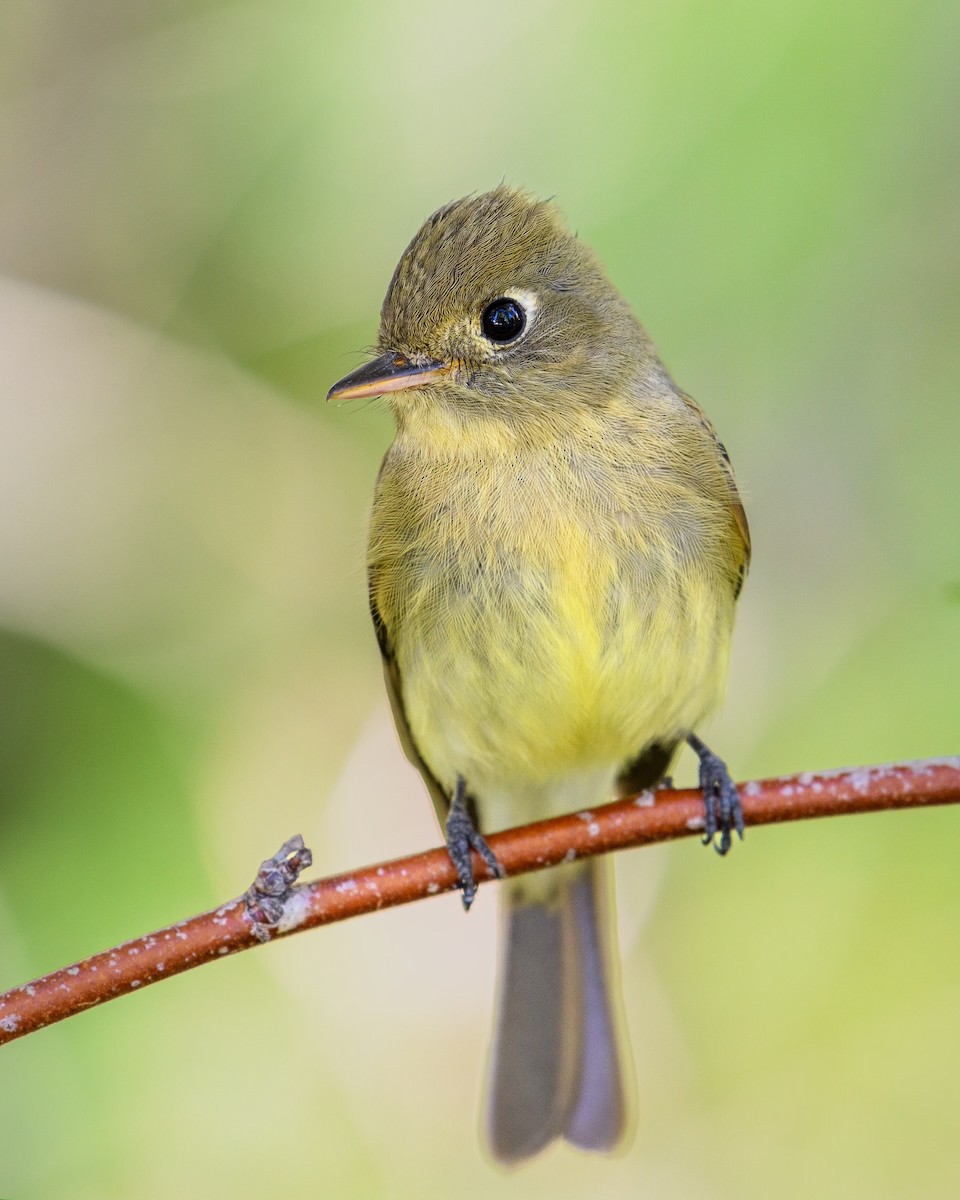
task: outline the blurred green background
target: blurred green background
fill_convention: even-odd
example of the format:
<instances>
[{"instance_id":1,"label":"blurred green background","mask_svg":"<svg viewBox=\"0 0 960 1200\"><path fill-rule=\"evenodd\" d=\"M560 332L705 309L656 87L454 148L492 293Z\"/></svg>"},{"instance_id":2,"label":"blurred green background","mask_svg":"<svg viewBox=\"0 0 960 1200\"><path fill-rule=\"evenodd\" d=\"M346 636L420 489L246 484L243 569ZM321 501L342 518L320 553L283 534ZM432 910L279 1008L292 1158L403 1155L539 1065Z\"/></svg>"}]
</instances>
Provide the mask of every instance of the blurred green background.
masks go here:
<instances>
[{"instance_id":1,"label":"blurred green background","mask_svg":"<svg viewBox=\"0 0 960 1200\"><path fill-rule=\"evenodd\" d=\"M366 506L391 423L379 405L325 409L326 387L363 359L395 260L424 217L447 199L507 180L553 196L635 306L680 383L702 401L737 463L754 535L755 565L743 597L728 704L710 734L740 778L958 752L960 748L960 405L957 398L960 241L960 8L953 2L648 2L328 5L291 0L40 3L5 4L0 19L0 983L4 988L239 893L265 855L300 830L324 874L437 843L430 806L395 746L363 595ZM146 1200L184 1196L527 1197L956 1197L960 1192L960 900L953 810L758 830L723 864L692 842L618 857L625 991L639 1082L638 1138L626 1156L598 1161L559 1148L512 1176L488 1166L476 1138L495 958L495 896L484 890L468 921L453 896L311 934L204 969L15 1043L0 1052L0 1195L10 1200Z\"/></svg>"}]
</instances>

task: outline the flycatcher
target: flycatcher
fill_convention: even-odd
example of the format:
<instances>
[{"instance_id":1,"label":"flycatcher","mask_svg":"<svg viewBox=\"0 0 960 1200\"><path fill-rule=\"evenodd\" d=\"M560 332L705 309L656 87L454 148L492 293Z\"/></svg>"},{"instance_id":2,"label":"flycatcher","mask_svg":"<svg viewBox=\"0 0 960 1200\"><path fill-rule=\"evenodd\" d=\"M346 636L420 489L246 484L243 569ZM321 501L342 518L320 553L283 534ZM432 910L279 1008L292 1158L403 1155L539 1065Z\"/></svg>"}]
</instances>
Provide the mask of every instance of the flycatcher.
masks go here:
<instances>
[{"instance_id":1,"label":"flycatcher","mask_svg":"<svg viewBox=\"0 0 960 1200\"><path fill-rule=\"evenodd\" d=\"M426 221L399 261L383 303L377 357L333 386L329 400L387 394L398 426L376 482L368 557L370 605L399 738L432 795L468 908L476 891L470 849L499 869L481 834L585 808L657 784L684 741L698 754L706 807L706 840L724 854L742 823L737 793L724 764L694 733L724 688L735 605L751 555L748 527L727 453L697 405L675 385L646 334L592 252L567 230L552 205L503 186L444 206ZM591 1151L612 1149L628 1127L613 912L604 861L592 859L504 883L504 931L496 1037L490 1071L487 1129L493 1154L507 1163L527 1158L558 1137Z\"/></svg>"}]
</instances>

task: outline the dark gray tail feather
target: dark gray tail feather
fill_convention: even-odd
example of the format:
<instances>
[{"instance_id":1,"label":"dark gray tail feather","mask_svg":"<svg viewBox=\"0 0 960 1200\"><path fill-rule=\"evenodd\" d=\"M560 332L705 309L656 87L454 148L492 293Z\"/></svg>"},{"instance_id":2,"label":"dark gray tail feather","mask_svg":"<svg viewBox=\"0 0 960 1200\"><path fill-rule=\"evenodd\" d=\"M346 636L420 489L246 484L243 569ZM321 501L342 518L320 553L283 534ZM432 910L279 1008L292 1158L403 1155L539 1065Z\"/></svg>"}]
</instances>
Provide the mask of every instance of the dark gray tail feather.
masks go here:
<instances>
[{"instance_id":1,"label":"dark gray tail feather","mask_svg":"<svg viewBox=\"0 0 960 1200\"><path fill-rule=\"evenodd\" d=\"M618 973L611 959L609 898L605 862L598 860L551 870L546 891L547 877L537 879L532 888L521 880L503 887L504 930L496 1037L491 1065L488 1104L488 1140L495 1158L512 1164L535 1154L559 1136L587 1150L612 1150L626 1131L627 1117L614 989L619 987Z\"/></svg>"}]
</instances>

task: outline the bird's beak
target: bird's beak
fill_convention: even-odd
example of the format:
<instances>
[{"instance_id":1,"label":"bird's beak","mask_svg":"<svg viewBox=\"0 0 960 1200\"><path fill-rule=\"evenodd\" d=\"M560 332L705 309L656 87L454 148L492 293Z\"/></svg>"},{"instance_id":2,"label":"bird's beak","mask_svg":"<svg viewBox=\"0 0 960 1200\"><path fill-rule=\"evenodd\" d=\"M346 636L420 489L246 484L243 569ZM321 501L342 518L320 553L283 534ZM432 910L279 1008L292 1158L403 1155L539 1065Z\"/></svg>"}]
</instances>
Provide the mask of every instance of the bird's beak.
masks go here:
<instances>
[{"instance_id":1,"label":"bird's beak","mask_svg":"<svg viewBox=\"0 0 960 1200\"><path fill-rule=\"evenodd\" d=\"M387 352L358 368L333 385L327 395L327 400L348 400L364 398L421 386L443 378L450 370L450 365L431 359L417 365L397 352Z\"/></svg>"}]
</instances>

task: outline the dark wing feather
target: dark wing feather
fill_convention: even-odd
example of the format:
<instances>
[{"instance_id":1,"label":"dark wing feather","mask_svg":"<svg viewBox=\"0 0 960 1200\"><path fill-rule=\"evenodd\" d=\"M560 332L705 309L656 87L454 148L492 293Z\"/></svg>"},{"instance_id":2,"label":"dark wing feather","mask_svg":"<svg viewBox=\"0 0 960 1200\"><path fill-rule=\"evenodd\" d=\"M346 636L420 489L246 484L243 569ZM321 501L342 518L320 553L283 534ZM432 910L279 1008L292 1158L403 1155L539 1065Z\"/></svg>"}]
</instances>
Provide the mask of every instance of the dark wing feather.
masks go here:
<instances>
[{"instance_id":1,"label":"dark wing feather","mask_svg":"<svg viewBox=\"0 0 960 1200\"><path fill-rule=\"evenodd\" d=\"M669 744L654 742L649 745L622 768L617 780L617 794L619 798L625 798L656 787L664 777L676 752L678 743L674 742Z\"/></svg>"},{"instance_id":2,"label":"dark wing feather","mask_svg":"<svg viewBox=\"0 0 960 1200\"><path fill-rule=\"evenodd\" d=\"M719 465L727 486L731 517L741 545L734 594L734 599L739 595L749 564L751 553L751 539L745 510L740 497L728 452L704 413L690 396L681 392L681 397L690 412L709 435L716 447ZM655 786L664 776L677 749L677 744L652 743L624 766L617 780L618 795L624 797Z\"/></svg>"},{"instance_id":3,"label":"dark wing feather","mask_svg":"<svg viewBox=\"0 0 960 1200\"><path fill-rule=\"evenodd\" d=\"M751 538L745 510L738 489L729 455L711 423L692 397L680 392L681 398L688 409L702 427L709 435L717 449L719 465L727 487L731 514L742 548L738 569L735 599L739 594L748 569L751 555Z\"/></svg>"},{"instance_id":4,"label":"dark wing feather","mask_svg":"<svg viewBox=\"0 0 960 1200\"><path fill-rule=\"evenodd\" d=\"M375 576L372 568L369 575L369 603L372 620L381 654L386 688L399 740L408 759L420 772L431 796L440 826L444 827L449 804L449 798L426 764L413 739L406 716L403 703L400 673L387 627L377 606L375 596Z\"/></svg>"}]
</instances>

